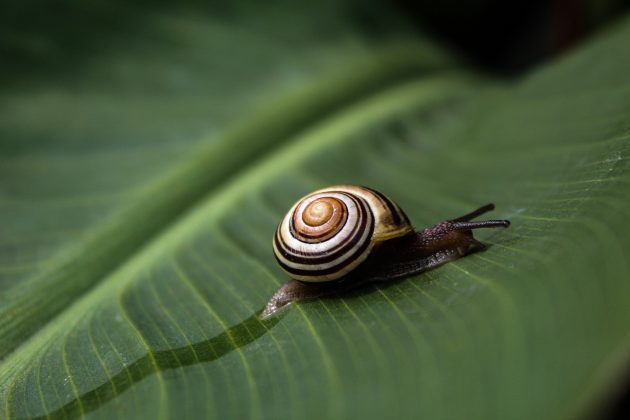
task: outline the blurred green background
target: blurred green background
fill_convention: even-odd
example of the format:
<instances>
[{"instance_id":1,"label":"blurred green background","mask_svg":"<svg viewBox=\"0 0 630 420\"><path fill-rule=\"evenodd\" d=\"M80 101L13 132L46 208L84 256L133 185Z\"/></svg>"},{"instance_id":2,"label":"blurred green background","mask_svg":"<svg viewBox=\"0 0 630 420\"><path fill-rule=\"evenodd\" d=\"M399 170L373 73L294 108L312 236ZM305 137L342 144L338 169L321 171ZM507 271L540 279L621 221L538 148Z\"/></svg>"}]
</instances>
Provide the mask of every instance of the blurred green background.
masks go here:
<instances>
[{"instance_id":1,"label":"blurred green background","mask_svg":"<svg viewBox=\"0 0 630 420\"><path fill-rule=\"evenodd\" d=\"M0 25L0 418L466 418L490 419L624 418L628 413L630 334L630 160L630 20L625 2L612 0L530 2L290 1L181 1L29 1L2 5ZM370 185L398 202L418 229L494 201L497 217L513 221L510 230L479 234L490 249L413 278L295 307L263 324L255 315L286 277L274 262L270 242L276 225L293 201L317 187L342 183Z\"/></svg>"}]
</instances>

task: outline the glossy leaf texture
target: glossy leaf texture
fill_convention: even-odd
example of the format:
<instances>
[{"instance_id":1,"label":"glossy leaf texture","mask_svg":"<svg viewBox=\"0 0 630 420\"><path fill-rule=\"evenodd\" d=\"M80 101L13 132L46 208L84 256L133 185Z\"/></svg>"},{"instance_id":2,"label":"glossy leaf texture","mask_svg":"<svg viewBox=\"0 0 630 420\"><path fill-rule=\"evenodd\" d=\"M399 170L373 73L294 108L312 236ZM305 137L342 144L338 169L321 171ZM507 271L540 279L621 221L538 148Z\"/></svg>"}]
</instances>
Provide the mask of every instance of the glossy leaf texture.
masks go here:
<instances>
[{"instance_id":1,"label":"glossy leaf texture","mask_svg":"<svg viewBox=\"0 0 630 420\"><path fill-rule=\"evenodd\" d=\"M1 93L0 142L0 286L0 385L1 417L98 418L384 418L571 418L591 412L620 378L630 350L630 225L630 92L629 19L625 19L572 53L510 84L482 79L415 35L392 13L374 13L383 30L368 30L354 3L317 3L308 10L236 8L220 16L187 9L149 12L132 41L69 67L75 77L43 74L32 84L26 76ZM398 202L418 228L459 215L491 200L498 206L494 216L512 220L510 230L479 232L488 249L414 278L293 307L263 324L256 315L286 277L274 263L270 241L277 223L293 201L315 188L338 183L359 183L378 189Z\"/></svg>"}]
</instances>

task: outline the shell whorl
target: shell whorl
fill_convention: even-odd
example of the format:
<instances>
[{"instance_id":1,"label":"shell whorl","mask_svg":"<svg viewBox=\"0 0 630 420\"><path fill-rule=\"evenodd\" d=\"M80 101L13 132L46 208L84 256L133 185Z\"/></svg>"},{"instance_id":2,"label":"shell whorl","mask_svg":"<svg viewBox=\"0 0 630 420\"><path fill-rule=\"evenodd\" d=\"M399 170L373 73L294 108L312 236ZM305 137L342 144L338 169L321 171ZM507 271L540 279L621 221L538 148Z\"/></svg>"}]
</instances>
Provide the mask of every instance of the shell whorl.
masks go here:
<instances>
[{"instance_id":1,"label":"shell whorl","mask_svg":"<svg viewBox=\"0 0 630 420\"><path fill-rule=\"evenodd\" d=\"M295 279L310 282L320 282L334 280L344 276L365 260L375 243L411 232L412 228L407 218L397 205L381 194L364 187L350 186L336 186L314 192L301 199L291 208L278 227L273 242L275 256L282 268Z\"/></svg>"}]
</instances>

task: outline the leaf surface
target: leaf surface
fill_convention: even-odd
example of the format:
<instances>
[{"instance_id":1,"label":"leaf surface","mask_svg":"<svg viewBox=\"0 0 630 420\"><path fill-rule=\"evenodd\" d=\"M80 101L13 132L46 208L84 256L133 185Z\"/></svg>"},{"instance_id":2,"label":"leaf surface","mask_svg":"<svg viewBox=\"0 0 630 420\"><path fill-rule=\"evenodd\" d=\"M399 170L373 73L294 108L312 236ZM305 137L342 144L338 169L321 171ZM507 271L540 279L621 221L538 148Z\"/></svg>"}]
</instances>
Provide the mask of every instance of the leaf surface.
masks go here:
<instances>
[{"instance_id":1,"label":"leaf surface","mask_svg":"<svg viewBox=\"0 0 630 420\"><path fill-rule=\"evenodd\" d=\"M253 17L224 26L222 20L183 12L177 17L154 16L156 26L185 38L171 50L157 47L111 53L121 63L117 81L97 63L86 64L78 80L16 88L3 94L2 138L1 253L0 348L0 392L4 417L185 418L337 418L341 417L488 418L572 418L592 410L626 364L630 338L629 234L630 58L626 53L630 27L628 19L576 52L511 84L492 83L454 69L447 57L400 29L370 40L359 23L345 22L323 42L314 27L277 26L267 40ZM297 198L315 188L340 182L370 185L396 200L418 228L462 214L490 200L498 204L495 216L512 220L512 228L478 235L492 247L414 278L362 290L347 296L297 305L264 324L255 316L285 277L272 259L270 241L277 222ZM219 61L207 51L240 34L245 50ZM176 53L185 58L189 89L172 86L182 81L171 73ZM299 29L303 51L281 41ZM140 79L135 72L149 75L145 85L125 86Z\"/></svg>"}]
</instances>

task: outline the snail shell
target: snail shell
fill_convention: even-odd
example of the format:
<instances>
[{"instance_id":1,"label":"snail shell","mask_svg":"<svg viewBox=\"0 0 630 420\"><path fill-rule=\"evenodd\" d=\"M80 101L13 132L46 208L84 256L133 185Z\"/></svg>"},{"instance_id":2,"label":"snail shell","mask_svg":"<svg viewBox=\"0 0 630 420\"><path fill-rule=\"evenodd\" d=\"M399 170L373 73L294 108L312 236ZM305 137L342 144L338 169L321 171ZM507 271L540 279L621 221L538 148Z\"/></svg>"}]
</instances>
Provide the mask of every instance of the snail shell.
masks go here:
<instances>
[{"instance_id":1,"label":"snail shell","mask_svg":"<svg viewBox=\"0 0 630 420\"><path fill-rule=\"evenodd\" d=\"M410 234L413 229L405 213L392 201L382 194L366 187L347 185L339 185L315 191L299 200L288 212L278 226L273 243L274 254L281 267L293 278L305 282L324 282L339 279L351 271L365 260L374 246L380 242Z\"/></svg>"}]
</instances>

